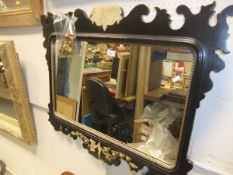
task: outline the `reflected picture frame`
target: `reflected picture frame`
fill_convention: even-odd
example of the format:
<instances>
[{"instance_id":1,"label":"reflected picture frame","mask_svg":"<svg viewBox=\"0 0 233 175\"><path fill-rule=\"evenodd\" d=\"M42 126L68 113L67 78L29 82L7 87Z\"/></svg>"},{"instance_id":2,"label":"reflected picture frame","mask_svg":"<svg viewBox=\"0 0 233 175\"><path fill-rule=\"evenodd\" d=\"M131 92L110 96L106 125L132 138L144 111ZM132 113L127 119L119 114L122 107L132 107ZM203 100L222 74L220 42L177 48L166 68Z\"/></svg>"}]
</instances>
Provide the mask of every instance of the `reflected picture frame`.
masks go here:
<instances>
[{"instance_id":1,"label":"reflected picture frame","mask_svg":"<svg viewBox=\"0 0 233 175\"><path fill-rule=\"evenodd\" d=\"M42 15L43 11L43 1L41 0L29 0L29 7L25 7L14 9L9 9L2 11L0 11L0 27L7 27L26 26L31 26L40 25L40 16Z\"/></svg>"},{"instance_id":2,"label":"reflected picture frame","mask_svg":"<svg viewBox=\"0 0 233 175\"><path fill-rule=\"evenodd\" d=\"M0 130L12 135L17 138L21 140L27 144L36 144L37 142L36 132L35 125L31 110L29 104L29 100L27 94L23 76L21 69L19 60L17 54L15 50L14 41L0 41L0 57L4 67L4 74L7 82L8 88L8 92L12 101L16 117L12 118L0 112Z\"/></svg>"},{"instance_id":3,"label":"reflected picture frame","mask_svg":"<svg viewBox=\"0 0 233 175\"><path fill-rule=\"evenodd\" d=\"M113 165L117 166L124 160L132 171L143 171L147 166L146 174L175 175L184 175L192 169L193 165L191 161L188 157L188 149L194 121L196 108L199 108L200 102L205 97L205 93L211 90L213 86L210 76L210 71L218 72L224 69L224 63L216 52L216 50L221 50L223 54L229 53L226 42L228 36L228 26L226 20L228 16L233 16L233 5L227 7L217 15L217 22L215 26L209 26L209 20L213 13L216 3L205 6L202 6L199 14L192 14L188 6L181 5L176 9L177 13L184 16L185 20L184 24L180 29L174 30L170 28L171 21L170 16L165 9L155 8L157 12L155 17L151 22L147 23L142 20L142 16L149 14L149 8L144 5L139 5L132 9L128 16L124 17L119 21L112 23L108 26L91 20L83 10L78 9L74 12L74 16L78 19L75 24L77 40L86 41L91 41L139 43L152 44L156 43L163 44L172 44L189 46L195 50L197 55L196 65L193 74L190 90L190 94L186 104L185 118L183 122L177 161L175 167L169 167L165 165L160 161L129 147L125 144L99 132L81 124L73 121L69 121L55 111L55 70L54 68L55 62L51 52L51 48L60 34L55 32L53 25L54 16L51 12L41 17L42 27L43 25L44 46L47 50L46 55L49 70L50 92L49 115L49 120L56 131L60 131L76 139L79 138L83 141L83 146L91 154L97 158L102 160L109 165ZM103 14L107 17L112 15Z\"/></svg>"}]
</instances>

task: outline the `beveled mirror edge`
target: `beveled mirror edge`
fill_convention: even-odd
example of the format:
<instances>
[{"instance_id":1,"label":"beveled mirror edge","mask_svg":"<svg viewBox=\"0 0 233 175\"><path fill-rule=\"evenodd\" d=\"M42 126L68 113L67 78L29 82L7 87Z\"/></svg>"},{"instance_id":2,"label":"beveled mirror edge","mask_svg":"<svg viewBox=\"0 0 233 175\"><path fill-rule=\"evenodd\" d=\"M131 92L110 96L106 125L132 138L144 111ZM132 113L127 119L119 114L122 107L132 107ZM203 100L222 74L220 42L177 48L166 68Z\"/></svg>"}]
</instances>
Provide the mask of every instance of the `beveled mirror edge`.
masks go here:
<instances>
[{"instance_id":1,"label":"beveled mirror edge","mask_svg":"<svg viewBox=\"0 0 233 175\"><path fill-rule=\"evenodd\" d=\"M4 43L0 45L0 54L7 73L6 77L10 91L9 92L13 101L14 109L15 109L16 117L21 133L21 137L16 137L28 144L35 144L37 143L37 139L36 134L35 125L30 108L25 86L24 81L23 75L21 71L20 64L15 50L14 43L13 41L0 41ZM9 126L10 127L16 126L15 122L11 123L10 121Z\"/></svg>"},{"instance_id":2,"label":"beveled mirror edge","mask_svg":"<svg viewBox=\"0 0 233 175\"><path fill-rule=\"evenodd\" d=\"M76 10L75 14L78 19L76 23L76 27L77 33L83 33L84 31L88 35L91 33L97 33L101 34L108 33L115 34L119 33L126 34L130 34L130 30L134 34L138 34L145 33L145 35L164 36L176 36L185 37L183 36L194 38L201 43L204 53L203 65L194 71L203 72L198 76L201 76L201 80L198 80L196 75L194 78L199 83L194 86L199 86L198 95L190 94L190 98L194 103L190 104L189 108L190 108L185 119L183 128L184 138L181 142L181 147L176 168L171 169L167 169L144 159L141 157L129 151L127 151L115 145L102 137L90 133L83 128L79 127L75 124L67 122L61 118L56 117L52 107L52 99L49 105L49 113L50 117L49 119L51 123L57 131L61 131L65 134L70 134L75 140L79 135L84 142L84 147L86 148L89 141L85 142L86 138L94 140L108 146L113 149L119 150L121 152L126 152L127 155L133 157L132 162L139 167L132 170L137 170L145 165L149 167L149 174L185 174L192 169L192 163L187 158L187 152L193 124L195 114L195 110L199 107L199 102L204 98L204 94L212 88L212 83L209 77L209 73L212 71L218 72L224 68L224 64L215 52L215 50L219 49L223 51L223 53L227 53L226 43L228 27L226 21L227 16L233 16L233 6L230 6L223 10L218 16L218 22L215 27L208 26L208 20L213 12L213 10L215 3L208 6L202 7L200 13L196 15L191 14L189 8L185 6L181 6L177 8L178 13L185 15L185 22L184 27L175 31L169 28L169 19L160 18L162 19L155 18L155 20L148 24L142 22L138 17L145 14L145 5L140 5L134 8L127 17L126 17L118 24L111 26L104 32L98 27L91 23L82 10ZM50 92L52 92L51 80L51 61L49 55L50 51L49 46L49 36L54 32L53 25L53 15L49 12L47 16L42 16L43 34L45 38L44 47L47 48L46 58L48 63L50 78ZM190 26L193 20L199 21L201 26L202 34L205 35L205 32L215 31L220 37L216 38L216 37L211 38L195 35L196 30L199 26ZM165 10L156 9L158 13L157 16L168 15ZM133 23L140 23L140 27L133 31ZM164 28L162 32L158 27L160 22ZM193 32L188 34L185 32L191 27ZM150 31L149 27L155 25L156 23L158 30L152 27ZM107 164L114 164L114 162L109 162L102 158ZM214 45L210 45L208 40L213 40ZM126 25L125 22L130 23L130 19L132 25ZM90 152L90 149L89 152L96 155L99 152ZM200 18L201 14L208 18ZM149 32L144 32L145 27ZM118 160L115 164L116 165L120 164ZM73 133L77 131L77 135Z\"/></svg>"}]
</instances>

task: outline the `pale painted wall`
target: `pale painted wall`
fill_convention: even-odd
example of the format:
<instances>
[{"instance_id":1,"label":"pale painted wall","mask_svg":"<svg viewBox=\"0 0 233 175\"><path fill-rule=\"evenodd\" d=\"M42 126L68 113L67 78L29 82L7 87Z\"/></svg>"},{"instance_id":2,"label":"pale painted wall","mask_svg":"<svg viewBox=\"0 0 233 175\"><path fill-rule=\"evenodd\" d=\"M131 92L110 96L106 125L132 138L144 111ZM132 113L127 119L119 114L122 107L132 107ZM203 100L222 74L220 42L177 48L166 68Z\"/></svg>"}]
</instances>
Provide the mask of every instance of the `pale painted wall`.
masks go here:
<instances>
[{"instance_id":1,"label":"pale painted wall","mask_svg":"<svg viewBox=\"0 0 233 175\"><path fill-rule=\"evenodd\" d=\"M97 175L115 175L119 174L130 175L127 165L124 163L119 167L110 167L92 157L86 150L82 149L81 143L54 131L48 120L48 116L46 110L49 99L48 71L46 62L44 56L46 51L42 46L43 39L41 29L41 27L20 27L16 28L0 28L0 39L9 39L14 40L25 77L32 109L36 124L38 139L38 145L33 146L29 146L5 134L0 134L0 159L4 160L12 171L17 175L39 175L44 174L57 175L66 170L72 171L78 175L96 174ZM214 88L202 102L200 107L197 112L189 155L195 166L194 170L191 174L224 174L228 175L233 174L233 131L233 112L232 108L233 104L233 83L232 79L233 75L233 53L223 57L227 66L223 71L217 74L213 73L211 75L214 84ZM201 4L208 4L213 0L175 0L144 0L115 0L111 1L107 0L94 0L90 1L82 0L45 0L45 11L58 12L64 12L78 8L85 9L89 15L91 9L98 3L116 3L125 8L125 16L135 4L147 3L151 10L150 15L144 19L148 21L155 16L154 6L157 6L169 8L168 13L173 14L171 19L177 21L172 23L173 28L181 27L183 20L182 16L175 15L175 8L179 3L191 4L193 13L197 13ZM221 11L227 4L233 3L232 0L217 0L217 11ZM232 53L233 51L233 38L232 36L230 44ZM233 24L231 30L233 36ZM214 24L214 19L210 22Z\"/></svg>"}]
</instances>

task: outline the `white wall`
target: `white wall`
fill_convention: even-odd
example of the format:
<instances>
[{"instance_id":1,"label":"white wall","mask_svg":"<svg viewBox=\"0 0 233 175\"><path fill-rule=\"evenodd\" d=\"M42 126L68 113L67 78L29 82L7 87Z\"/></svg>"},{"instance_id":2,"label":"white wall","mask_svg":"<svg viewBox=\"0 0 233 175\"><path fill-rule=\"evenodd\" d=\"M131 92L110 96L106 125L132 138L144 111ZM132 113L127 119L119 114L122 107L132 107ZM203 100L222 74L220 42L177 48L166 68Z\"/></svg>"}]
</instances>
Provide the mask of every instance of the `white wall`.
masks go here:
<instances>
[{"instance_id":1,"label":"white wall","mask_svg":"<svg viewBox=\"0 0 233 175\"><path fill-rule=\"evenodd\" d=\"M48 121L48 117L46 109L49 99L48 70L45 58L45 50L42 45L43 40L41 27L18 27L16 28L0 28L0 39L14 40L25 77L33 114L35 119L38 138L38 145L29 146L5 134L0 134L0 159L4 160L9 168L17 175L39 175L44 174L57 175L66 170L72 171L78 175L94 174L99 175L112 174L110 175L118 174L131 175L125 162L119 167L110 167L99 161L88 154L86 150L82 149L81 142L75 141L59 132L55 132ZM233 134L232 130L233 126L233 112L232 108L233 104L233 83L232 79L233 71L233 53L225 56L222 56L226 64L226 68L218 74L212 73L211 77L214 83L214 88L208 93L206 98L201 102L201 106L197 111L196 117L190 150L190 159L194 162L195 167L191 174L233 174ZM158 6L168 8L168 12L172 15L172 28L179 28L183 22L183 17L175 14L175 7L181 3L191 4L193 13L197 13L200 9L200 4L209 4L213 0L187 0L183 1L179 0L159 0L155 1L151 0L123 0L108 1L106 0L94 0L90 1L82 0L46 0L44 4L45 6L45 11L58 12L65 12L79 8L86 10L88 14L95 5L100 2L109 3L116 3L125 8L125 16L135 4L147 3L151 10L150 16L144 19L148 21L155 16L154 6ZM217 11L221 11L229 2L233 4L232 0L225 0L223 1L217 0ZM232 53L233 51L233 37L231 37L232 41L228 43L230 44ZM233 35L233 25L231 25L232 34ZM214 24L214 20L210 21Z\"/></svg>"}]
</instances>

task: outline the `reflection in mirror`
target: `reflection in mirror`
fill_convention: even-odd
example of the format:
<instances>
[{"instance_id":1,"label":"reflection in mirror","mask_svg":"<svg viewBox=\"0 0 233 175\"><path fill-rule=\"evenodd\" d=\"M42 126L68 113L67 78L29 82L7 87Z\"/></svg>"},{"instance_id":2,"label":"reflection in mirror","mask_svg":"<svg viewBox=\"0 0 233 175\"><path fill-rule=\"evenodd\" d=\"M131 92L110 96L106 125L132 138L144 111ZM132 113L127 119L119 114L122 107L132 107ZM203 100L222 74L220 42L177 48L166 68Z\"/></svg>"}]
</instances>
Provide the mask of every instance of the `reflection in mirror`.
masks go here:
<instances>
[{"instance_id":1,"label":"reflection in mirror","mask_svg":"<svg viewBox=\"0 0 233 175\"><path fill-rule=\"evenodd\" d=\"M79 41L77 47L77 53L69 57L61 57L57 54L56 49L57 44L51 45L55 61L54 65L56 74L55 80L56 92L56 102L55 106L57 116L81 123L100 132L125 143L131 147L141 151L174 167L176 162L181 134L181 129L185 114L186 107L192 76L192 71L195 64L196 55L193 49L185 46L171 45L155 45L99 42Z\"/></svg>"},{"instance_id":2,"label":"reflection in mirror","mask_svg":"<svg viewBox=\"0 0 233 175\"><path fill-rule=\"evenodd\" d=\"M13 10L24 8L28 8L30 7L29 0L1 0L0 3L0 12L4 11Z\"/></svg>"},{"instance_id":3,"label":"reflection in mirror","mask_svg":"<svg viewBox=\"0 0 233 175\"><path fill-rule=\"evenodd\" d=\"M0 97L0 112L5 115L9 117L15 118L16 116L14 109L13 104L11 100Z\"/></svg>"},{"instance_id":4,"label":"reflection in mirror","mask_svg":"<svg viewBox=\"0 0 233 175\"><path fill-rule=\"evenodd\" d=\"M13 105L12 100L10 96L7 81L5 75L5 70L3 64L0 57L0 113L6 116L14 118L16 117L15 111Z\"/></svg>"}]
</instances>

